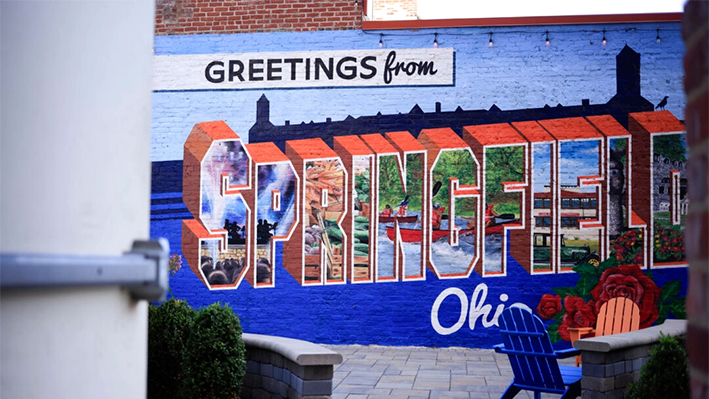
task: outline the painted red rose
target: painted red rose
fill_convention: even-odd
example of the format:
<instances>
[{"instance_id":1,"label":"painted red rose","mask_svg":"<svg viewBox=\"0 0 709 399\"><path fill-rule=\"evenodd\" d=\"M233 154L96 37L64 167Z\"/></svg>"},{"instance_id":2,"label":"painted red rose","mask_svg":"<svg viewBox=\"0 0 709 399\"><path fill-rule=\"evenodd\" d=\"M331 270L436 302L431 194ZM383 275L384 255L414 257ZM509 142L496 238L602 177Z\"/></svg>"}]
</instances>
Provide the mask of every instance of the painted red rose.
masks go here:
<instances>
[{"instance_id":1,"label":"painted red rose","mask_svg":"<svg viewBox=\"0 0 709 399\"><path fill-rule=\"evenodd\" d=\"M567 296L564 301L565 313L560 324L558 331L562 339L570 342L570 336L568 328L585 327L591 327L595 326L597 316L597 313L594 309L593 302L587 303L581 298L577 297Z\"/></svg>"},{"instance_id":2,"label":"painted red rose","mask_svg":"<svg viewBox=\"0 0 709 399\"><path fill-rule=\"evenodd\" d=\"M592 297L595 301L595 310L597 314L601 306L612 298L621 297L629 298L638 305L640 312L640 328L645 328L651 326L658 317L659 313L657 303L660 293L660 288L648 277L644 275L638 265L623 265L608 269L602 273L599 282L591 292Z\"/></svg>"},{"instance_id":3,"label":"painted red rose","mask_svg":"<svg viewBox=\"0 0 709 399\"><path fill-rule=\"evenodd\" d=\"M561 299L560 295L543 294L543 295L538 305L536 310L542 319L546 320L550 320L560 312L562 308Z\"/></svg>"}]
</instances>

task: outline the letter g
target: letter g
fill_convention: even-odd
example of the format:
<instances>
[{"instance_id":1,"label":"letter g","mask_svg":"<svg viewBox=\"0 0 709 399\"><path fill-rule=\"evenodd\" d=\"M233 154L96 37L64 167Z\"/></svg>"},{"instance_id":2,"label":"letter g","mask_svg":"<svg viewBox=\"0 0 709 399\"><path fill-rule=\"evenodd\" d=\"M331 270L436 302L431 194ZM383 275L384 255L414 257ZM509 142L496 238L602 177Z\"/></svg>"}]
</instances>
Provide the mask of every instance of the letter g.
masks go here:
<instances>
[{"instance_id":1,"label":"letter g","mask_svg":"<svg viewBox=\"0 0 709 399\"><path fill-rule=\"evenodd\" d=\"M212 83L222 83L224 80L224 69L212 71L212 67L219 66L223 68L224 63L220 61L213 61L206 66L205 72L205 76L208 81Z\"/></svg>"}]
</instances>

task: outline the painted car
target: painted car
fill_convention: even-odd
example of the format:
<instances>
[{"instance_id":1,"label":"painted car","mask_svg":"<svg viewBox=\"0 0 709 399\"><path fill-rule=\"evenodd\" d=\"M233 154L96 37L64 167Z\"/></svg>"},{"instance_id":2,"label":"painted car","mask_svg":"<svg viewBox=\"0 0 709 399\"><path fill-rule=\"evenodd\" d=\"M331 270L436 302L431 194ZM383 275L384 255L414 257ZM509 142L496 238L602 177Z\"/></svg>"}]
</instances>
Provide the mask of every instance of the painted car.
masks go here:
<instances>
[{"instance_id":1,"label":"painted car","mask_svg":"<svg viewBox=\"0 0 709 399\"><path fill-rule=\"evenodd\" d=\"M562 265L577 265L583 263L589 263L597 265L601 259L596 252L591 250L588 245L566 245L564 235L560 235L561 243L561 248L560 252ZM546 233L534 233L534 243L533 254L535 263L548 263L550 260L550 234Z\"/></svg>"}]
</instances>

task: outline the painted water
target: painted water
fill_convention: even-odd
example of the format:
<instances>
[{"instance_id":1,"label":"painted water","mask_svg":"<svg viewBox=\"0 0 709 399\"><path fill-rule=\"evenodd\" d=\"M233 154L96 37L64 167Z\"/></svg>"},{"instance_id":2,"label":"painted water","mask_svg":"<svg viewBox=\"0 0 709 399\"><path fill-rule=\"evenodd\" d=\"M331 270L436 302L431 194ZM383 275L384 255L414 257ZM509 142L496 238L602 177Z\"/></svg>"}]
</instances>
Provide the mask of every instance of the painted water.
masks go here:
<instances>
[{"instance_id":1,"label":"painted water","mask_svg":"<svg viewBox=\"0 0 709 399\"><path fill-rule=\"evenodd\" d=\"M469 265L475 255L475 234L470 232L460 234L458 247L449 245L447 235L431 243L432 259L440 275L456 275L467 273ZM486 272L502 272L502 236L498 234L485 236L485 261L484 265ZM412 276L419 274L420 255L420 243L414 242L403 242L402 246L406 255L404 270L405 275ZM393 227L395 223L380 223L377 234L379 245L378 249L379 259L394 259L394 249L393 242L387 237L386 226ZM393 262L385 262L384 264L380 263L378 269L378 278L394 277ZM417 223L399 223L400 229L421 229L420 219ZM456 218L456 226L464 231L470 219ZM441 224L441 230L447 230L450 222L445 218ZM406 214L420 216L420 212L410 212Z\"/></svg>"}]
</instances>

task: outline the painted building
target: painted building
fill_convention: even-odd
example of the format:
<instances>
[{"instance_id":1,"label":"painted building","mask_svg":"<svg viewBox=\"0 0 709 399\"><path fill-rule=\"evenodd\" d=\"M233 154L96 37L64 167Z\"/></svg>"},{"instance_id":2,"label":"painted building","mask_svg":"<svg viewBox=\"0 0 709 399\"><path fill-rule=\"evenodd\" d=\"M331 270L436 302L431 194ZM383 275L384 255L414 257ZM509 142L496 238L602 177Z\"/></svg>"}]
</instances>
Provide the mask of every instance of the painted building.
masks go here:
<instances>
[{"instance_id":1,"label":"painted building","mask_svg":"<svg viewBox=\"0 0 709 399\"><path fill-rule=\"evenodd\" d=\"M497 317L504 307L516 303L533 309L546 320L554 340L568 339L568 327L594 323L598 307L616 294L630 296L641 306L642 327L673 317L683 318L688 269L682 241L687 204L684 129L680 25L675 22L613 24L443 28L421 30L281 32L156 36L152 139L153 183L150 235L167 237L183 258L183 268L171 279L172 293L198 307L217 301L229 302L241 318L244 331L293 337L324 343L489 347L498 340Z\"/></svg>"}]
</instances>

